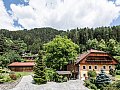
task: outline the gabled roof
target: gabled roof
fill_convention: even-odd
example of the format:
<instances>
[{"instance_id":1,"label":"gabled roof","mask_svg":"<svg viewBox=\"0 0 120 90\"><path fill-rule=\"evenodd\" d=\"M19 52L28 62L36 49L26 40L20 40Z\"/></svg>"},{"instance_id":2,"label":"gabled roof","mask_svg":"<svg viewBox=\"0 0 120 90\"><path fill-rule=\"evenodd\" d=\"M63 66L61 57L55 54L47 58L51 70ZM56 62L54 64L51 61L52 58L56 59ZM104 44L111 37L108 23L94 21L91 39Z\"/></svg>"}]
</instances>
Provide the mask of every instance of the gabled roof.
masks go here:
<instances>
[{"instance_id":1,"label":"gabled roof","mask_svg":"<svg viewBox=\"0 0 120 90\"><path fill-rule=\"evenodd\" d=\"M90 53L105 53L107 52L96 50L93 49L89 50L86 52L78 56L77 61L76 59L76 64L77 64L82 60L87 57Z\"/></svg>"},{"instance_id":2,"label":"gabled roof","mask_svg":"<svg viewBox=\"0 0 120 90\"><path fill-rule=\"evenodd\" d=\"M33 62L14 62L8 65L9 66L34 66L36 64Z\"/></svg>"}]
</instances>

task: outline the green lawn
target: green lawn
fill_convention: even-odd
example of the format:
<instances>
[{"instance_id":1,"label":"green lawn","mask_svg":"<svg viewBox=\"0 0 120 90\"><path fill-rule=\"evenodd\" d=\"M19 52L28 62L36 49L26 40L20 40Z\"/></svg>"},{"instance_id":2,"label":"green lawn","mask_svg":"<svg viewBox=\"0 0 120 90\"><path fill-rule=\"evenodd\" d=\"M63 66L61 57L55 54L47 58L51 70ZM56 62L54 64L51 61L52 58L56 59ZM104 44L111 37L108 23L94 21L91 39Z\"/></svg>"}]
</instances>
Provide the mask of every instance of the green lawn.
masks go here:
<instances>
[{"instance_id":1,"label":"green lawn","mask_svg":"<svg viewBox=\"0 0 120 90\"><path fill-rule=\"evenodd\" d=\"M16 75L20 74L21 76L32 75L34 73L32 72L15 72Z\"/></svg>"},{"instance_id":2,"label":"green lawn","mask_svg":"<svg viewBox=\"0 0 120 90\"><path fill-rule=\"evenodd\" d=\"M120 80L120 75L116 75L115 78L116 80Z\"/></svg>"}]
</instances>

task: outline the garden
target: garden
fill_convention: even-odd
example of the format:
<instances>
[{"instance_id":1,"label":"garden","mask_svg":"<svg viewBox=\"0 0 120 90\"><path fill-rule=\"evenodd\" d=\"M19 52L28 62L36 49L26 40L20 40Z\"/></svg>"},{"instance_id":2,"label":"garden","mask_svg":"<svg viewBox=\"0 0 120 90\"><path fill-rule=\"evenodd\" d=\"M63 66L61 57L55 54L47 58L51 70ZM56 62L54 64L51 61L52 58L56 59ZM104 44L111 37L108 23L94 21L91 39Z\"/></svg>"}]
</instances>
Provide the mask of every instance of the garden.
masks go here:
<instances>
[{"instance_id":1,"label":"garden","mask_svg":"<svg viewBox=\"0 0 120 90\"><path fill-rule=\"evenodd\" d=\"M113 70L112 67L109 71L109 75L105 73L103 69L101 69L101 72L97 75L96 71L94 70L92 70L88 71L88 76L89 78L88 79L83 82L85 82L84 85L90 89L96 90L100 89L98 90L120 90L120 70Z\"/></svg>"}]
</instances>

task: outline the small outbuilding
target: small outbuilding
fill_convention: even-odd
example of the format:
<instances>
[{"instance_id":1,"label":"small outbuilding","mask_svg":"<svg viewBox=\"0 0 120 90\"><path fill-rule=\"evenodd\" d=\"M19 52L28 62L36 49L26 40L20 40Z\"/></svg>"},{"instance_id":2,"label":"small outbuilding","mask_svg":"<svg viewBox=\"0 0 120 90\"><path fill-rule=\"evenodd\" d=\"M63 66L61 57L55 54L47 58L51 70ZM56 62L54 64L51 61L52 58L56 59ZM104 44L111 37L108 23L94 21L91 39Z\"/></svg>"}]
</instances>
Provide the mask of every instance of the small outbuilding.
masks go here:
<instances>
[{"instance_id":1,"label":"small outbuilding","mask_svg":"<svg viewBox=\"0 0 120 90\"><path fill-rule=\"evenodd\" d=\"M20 72L25 72L23 71L28 72L34 71L33 70L34 65L35 67L35 62L14 62L8 65L8 66L11 71Z\"/></svg>"}]
</instances>

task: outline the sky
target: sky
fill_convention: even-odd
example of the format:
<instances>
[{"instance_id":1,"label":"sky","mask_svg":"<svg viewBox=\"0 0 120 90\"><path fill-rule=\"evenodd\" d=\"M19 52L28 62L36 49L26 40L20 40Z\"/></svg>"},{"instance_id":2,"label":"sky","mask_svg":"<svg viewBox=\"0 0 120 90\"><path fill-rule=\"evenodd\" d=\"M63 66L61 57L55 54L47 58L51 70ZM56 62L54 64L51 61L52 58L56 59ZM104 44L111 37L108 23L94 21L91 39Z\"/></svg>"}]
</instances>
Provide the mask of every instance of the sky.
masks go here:
<instances>
[{"instance_id":1,"label":"sky","mask_svg":"<svg viewBox=\"0 0 120 90\"><path fill-rule=\"evenodd\" d=\"M120 0L0 0L0 29L16 30L29 29L45 27L51 27L60 30L66 30L76 28L82 28L86 27L95 28L95 27L120 25Z\"/></svg>"}]
</instances>

